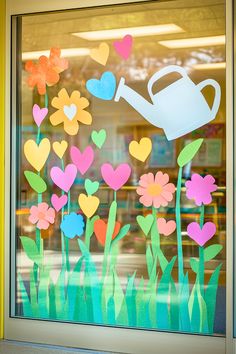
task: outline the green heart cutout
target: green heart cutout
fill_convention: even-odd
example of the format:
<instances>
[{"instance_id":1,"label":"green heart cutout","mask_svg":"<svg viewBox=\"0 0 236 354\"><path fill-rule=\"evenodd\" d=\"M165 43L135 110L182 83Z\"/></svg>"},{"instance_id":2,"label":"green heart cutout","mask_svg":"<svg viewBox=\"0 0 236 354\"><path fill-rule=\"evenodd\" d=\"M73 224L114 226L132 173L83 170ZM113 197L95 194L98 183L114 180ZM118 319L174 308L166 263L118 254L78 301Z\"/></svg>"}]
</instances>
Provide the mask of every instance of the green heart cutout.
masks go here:
<instances>
[{"instance_id":1,"label":"green heart cutout","mask_svg":"<svg viewBox=\"0 0 236 354\"><path fill-rule=\"evenodd\" d=\"M100 131L92 131L91 137L94 144L100 149L101 149L101 148L105 142L106 138L106 133L105 129L101 129Z\"/></svg>"},{"instance_id":2,"label":"green heart cutout","mask_svg":"<svg viewBox=\"0 0 236 354\"><path fill-rule=\"evenodd\" d=\"M84 183L85 189L88 195L92 195L92 194L96 193L97 189L98 191L99 186L99 182L95 181L94 182L89 179L85 179L85 185Z\"/></svg>"},{"instance_id":3,"label":"green heart cutout","mask_svg":"<svg viewBox=\"0 0 236 354\"><path fill-rule=\"evenodd\" d=\"M154 219L153 215L151 214L149 214L146 216L145 217L140 215L136 217L137 222L144 233L147 236L152 226Z\"/></svg>"}]
</instances>

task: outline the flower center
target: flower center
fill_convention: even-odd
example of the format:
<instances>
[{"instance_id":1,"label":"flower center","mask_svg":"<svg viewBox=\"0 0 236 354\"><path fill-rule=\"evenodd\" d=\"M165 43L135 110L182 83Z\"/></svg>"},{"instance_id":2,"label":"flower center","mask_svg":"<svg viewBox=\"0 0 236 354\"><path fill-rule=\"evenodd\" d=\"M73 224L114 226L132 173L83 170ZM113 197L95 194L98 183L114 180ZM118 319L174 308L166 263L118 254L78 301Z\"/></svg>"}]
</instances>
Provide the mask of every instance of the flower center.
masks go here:
<instances>
[{"instance_id":1,"label":"flower center","mask_svg":"<svg viewBox=\"0 0 236 354\"><path fill-rule=\"evenodd\" d=\"M41 212L38 213L38 218L40 219L44 219L45 217L45 213Z\"/></svg>"},{"instance_id":2,"label":"flower center","mask_svg":"<svg viewBox=\"0 0 236 354\"><path fill-rule=\"evenodd\" d=\"M161 194L162 190L162 186L159 184L150 184L147 189L148 194L151 196L159 196Z\"/></svg>"}]
</instances>

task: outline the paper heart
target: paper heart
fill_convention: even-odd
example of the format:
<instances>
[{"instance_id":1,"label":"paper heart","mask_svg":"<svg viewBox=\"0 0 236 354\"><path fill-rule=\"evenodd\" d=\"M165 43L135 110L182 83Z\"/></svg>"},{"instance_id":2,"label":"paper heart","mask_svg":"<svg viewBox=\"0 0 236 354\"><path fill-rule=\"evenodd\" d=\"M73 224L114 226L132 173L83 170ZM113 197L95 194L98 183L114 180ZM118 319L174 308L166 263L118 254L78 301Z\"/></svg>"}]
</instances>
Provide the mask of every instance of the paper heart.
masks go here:
<instances>
[{"instance_id":1,"label":"paper heart","mask_svg":"<svg viewBox=\"0 0 236 354\"><path fill-rule=\"evenodd\" d=\"M51 197L51 203L54 208L57 212L63 208L67 203L68 199L67 195L63 195L59 197L55 194L54 193Z\"/></svg>"},{"instance_id":2,"label":"paper heart","mask_svg":"<svg viewBox=\"0 0 236 354\"><path fill-rule=\"evenodd\" d=\"M24 145L24 152L25 156L28 161L38 172L42 169L45 164L50 152L51 146L49 139L46 138L42 139L38 146L35 141L31 139L26 141Z\"/></svg>"},{"instance_id":3,"label":"paper heart","mask_svg":"<svg viewBox=\"0 0 236 354\"><path fill-rule=\"evenodd\" d=\"M60 142L54 142L53 145L53 149L57 156L58 156L61 160L63 156L68 146L68 145L67 141L63 140Z\"/></svg>"},{"instance_id":4,"label":"paper heart","mask_svg":"<svg viewBox=\"0 0 236 354\"><path fill-rule=\"evenodd\" d=\"M206 222L201 229L200 225L196 222L193 222L189 224L187 228L187 232L190 238L194 240L198 245L202 246L213 237L216 231L216 227L214 223L212 222Z\"/></svg>"},{"instance_id":5,"label":"paper heart","mask_svg":"<svg viewBox=\"0 0 236 354\"><path fill-rule=\"evenodd\" d=\"M104 220L100 219L99 219L94 222L94 231L95 235L99 242L102 246L105 246L106 240L107 224ZM121 223L117 221L116 220L114 230L112 235L112 239L113 239L117 236L119 232L121 227Z\"/></svg>"},{"instance_id":6,"label":"paper heart","mask_svg":"<svg viewBox=\"0 0 236 354\"><path fill-rule=\"evenodd\" d=\"M111 188L116 191L122 187L128 180L131 174L131 167L126 163L118 165L119 166L115 169L114 170L112 165L108 163L106 163L101 166L101 173L104 180L107 185Z\"/></svg>"},{"instance_id":7,"label":"paper heart","mask_svg":"<svg viewBox=\"0 0 236 354\"><path fill-rule=\"evenodd\" d=\"M108 44L103 42L103 43L100 44L98 48L95 48L91 49L90 53L90 57L96 61L97 62L103 65L106 65L109 54L109 46Z\"/></svg>"},{"instance_id":8,"label":"paper heart","mask_svg":"<svg viewBox=\"0 0 236 354\"><path fill-rule=\"evenodd\" d=\"M91 79L86 82L86 87L89 92L94 96L101 99L106 100L111 100L113 97L115 93L116 87L116 79L113 73L108 71L103 73L100 79L100 80L95 79Z\"/></svg>"},{"instance_id":9,"label":"paper heart","mask_svg":"<svg viewBox=\"0 0 236 354\"><path fill-rule=\"evenodd\" d=\"M99 186L99 182L95 181L93 183L90 179L86 179L85 182L85 189L88 195L92 195L92 194L96 193L97 189L98 191Z\"/></svg>"},{"instance_id":10,"label":"paper heart","mask_svg":"<svg viewBox=\"0 0 236 354\"><path fill-rule=\"evenodd\" d=\"M89 218L95 213L99 205L100 200L99 199L98 197L89 195L89 196L86 195L82 193L79 195L78 202L80 207L84 214Z\"/></svg>"},{"instance_id":11,"label":"paper heart","mask_svg":"<svg viewBox=\"0 0 236 354\"><path fill-rule=\"evenodd\" d=\"M173 220L167 221L163 218L158 218L157 221L157 226L159 233L164 235L167 236L168 236L174 232L176 228L176 222Z\"/></svg>"},{"instance_id":12,"label":"paper heart","mask_svg":"<svg viewBox=\"0 0 236 354\"><path fill-rule=\"evenodd\" d=\"M136 217L137 222L144 233L147 236L152 226L154 219L153 215L151 214L149 214L146 216L145 217L140 215Z\"/></svg>"},{"instance_id":13,"label":"paper heart","mask_svg":"<svg viewBox=\"0 0 236 354\"><path fill-rule=\"evenodd\" d=\"M64 113L69 120L72 121L75 116L77 112L77 106L73 103L70 105L64 105L63 110Z\"/></svg>"},{"instance_id":14,"label":"paper heart","mask_svg":"<svg viewBox=\"0 0 236 354\"><path fill-rule=\"evenodd\" d=\"M52 181L61 189L68 193L75 180L77 173L77 169L75 165L73 164L68 164L65 168L64 172L63 170L62 170L58 167L52 167L50 174Z\"/></svg>"},{"instance_id":15,"label":"paper heart","mask_svg":"<svg viewBox=\"0 0 236 354\"><path fill-rule=\"evenodd\" d=\"M48 108L42 108L42 109L36 104L34 104L33 109L32 111L34 120L37 126L40 127L41 124L44 119L48 113Z\"/></svg>"},{"instance_id":16,"label":"paper heart","mask_svg":"<svg viewBox=\"0 0 236 354\"><path fill-rule=\"evenodd\" d=\"M87 146L83 152L80 151L80 149L74 146L72 146L70 150L70 154L72 162L74 163L81 174L84 175L90 167L92 164L94 160L94 152L91 146Z\"/></svg>"},{"instance_id":17,"label":"paper heart","mask_svg":"<svg viewBox=\"0 0 236 354\"><path fill-rule=\"evenodd\" d=\"M131 141L129 145L129 151L132 156L137 159L143 162L147 159L152 150L152 142L150 138L143 137L139 142L135 141Z\"/></svg>"},{"instance_id":18,"label":"paper heart","mask_svg":"<svg viewBox=\"0 0 236 354\"><path fill-rule=\"evenodd\" d=\"M120 41L115 41L113 44L115 49L118 54L126 60L127 60L131 52L132 47L133 39L131 35L127 35Z\"/></svg>"},{"instance_id":19,"label":"paper heart","mask_svg":"<svg viewBox=\"0 0 236 354\"><path fill-rule=\"evenodd\" d=\"M106 133L105 129L101 129L100 131L92 131L91 138L94 144L95 144L100 150L103 145L106 139Z\"/></svg>"}]
</instances>

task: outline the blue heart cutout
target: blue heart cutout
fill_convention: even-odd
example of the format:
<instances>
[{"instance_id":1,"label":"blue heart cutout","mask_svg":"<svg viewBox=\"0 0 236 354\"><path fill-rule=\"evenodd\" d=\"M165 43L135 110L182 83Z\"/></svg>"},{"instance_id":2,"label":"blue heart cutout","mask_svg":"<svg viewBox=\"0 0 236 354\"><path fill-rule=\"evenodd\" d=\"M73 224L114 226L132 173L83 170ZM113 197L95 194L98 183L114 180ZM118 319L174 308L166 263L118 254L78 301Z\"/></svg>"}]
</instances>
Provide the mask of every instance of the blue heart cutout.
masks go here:
<instances>
[{"instance_id":1,"label":"blue heart cutout","mask_svg":"<svg viewBox=\"0 0 236 354\"><path fill-rule=\"evenodd\" d=\"M116 87L116 79L115 75L111 72L108 71L103 73L100 79L101 80L95 79L91 79L86 82L86 87L89 92L94 96L101 99L106 100L111 100L113 97L115 93Z\"/></svg>"}]
</instances>

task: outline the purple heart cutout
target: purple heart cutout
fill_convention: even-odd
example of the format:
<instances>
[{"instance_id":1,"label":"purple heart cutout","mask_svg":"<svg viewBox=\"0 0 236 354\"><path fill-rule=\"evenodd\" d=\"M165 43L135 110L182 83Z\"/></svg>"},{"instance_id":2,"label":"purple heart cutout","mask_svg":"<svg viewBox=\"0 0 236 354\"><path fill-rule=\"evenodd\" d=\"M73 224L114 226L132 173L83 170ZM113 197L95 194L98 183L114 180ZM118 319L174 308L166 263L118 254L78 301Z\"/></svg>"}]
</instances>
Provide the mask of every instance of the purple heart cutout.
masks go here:
<instances>
[{"instance_id":1,"label":"purple heart cutout","mask_svg":"<svg viewBox=\"0 0 236 354\"><path fill-rule=\"evenodd\" d=\"M216 231L216 227L214 223L212 222L206 222L201 229L199 224L197 222L193 222L189 224L187 228L187 232L190 238L194 240L198 245L202 246L213 237Z\"/></svg>"},{"instance_id":2,"label":"purple heart cutout","mask_svg":"<svg viewBox=\"0 0 236 354\"><path fill-rule=\"evenodd\" d=\"M68 164L65 168L64 172L63 170L62 170L58 167L52 167L50 174L52 181L61 189L68 193L75 180L77 173L77 169L75 165L73 164Z\"/></svg>"}]
</instances>

